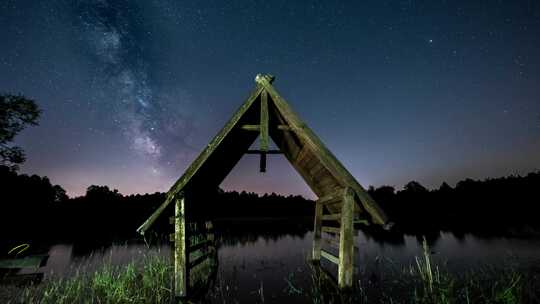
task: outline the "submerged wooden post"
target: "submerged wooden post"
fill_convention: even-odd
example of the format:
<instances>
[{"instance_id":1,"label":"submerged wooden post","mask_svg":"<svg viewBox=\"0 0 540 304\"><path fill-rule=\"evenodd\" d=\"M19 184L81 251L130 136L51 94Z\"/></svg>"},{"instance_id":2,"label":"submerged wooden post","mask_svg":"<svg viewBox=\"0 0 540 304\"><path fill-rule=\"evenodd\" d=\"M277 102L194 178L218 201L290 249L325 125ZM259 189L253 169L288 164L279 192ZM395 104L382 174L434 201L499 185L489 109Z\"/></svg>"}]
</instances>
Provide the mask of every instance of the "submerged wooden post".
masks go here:
<instances>
[{"instance_id":1,"label":"submerged wooden post","mask_svg":"<svg viewBox=\"0 0 540 304\"><path fill-rule=\"evenodd\" d=\"M320 262L321 252L321 236L322 224L323 208L323 204L320 202L316 202L315 211L314 225L313 238L313 249L312 258L313 262Z\"/></svg>"},{"instance_id":2,"label":"submerged wooden post","mask_svg":"<svg viewBox=\"0 0 540 304\"><path fill-rule=\"evenodd\" d=\"M340 234L339 253L338 278L338 286L342 289L352 287L353 279L353 266L354 244L354 228L353 224L354 212L354 192L351 188L347 188L344 193L344 195L341 213L341 221Z\"/></svg>"},{"instance_id":3,"label":"submerged wooden post","mask_svg":"<svg viewBox=\"0 0 540 304\"><path fill-rule=\"evenodd\" d=\"M175 198L174 234L174 293L176 297L187 297L187 281L188 283L187 272L186 239L185 203L185 197Z\"/></svg>"}]
</instances>

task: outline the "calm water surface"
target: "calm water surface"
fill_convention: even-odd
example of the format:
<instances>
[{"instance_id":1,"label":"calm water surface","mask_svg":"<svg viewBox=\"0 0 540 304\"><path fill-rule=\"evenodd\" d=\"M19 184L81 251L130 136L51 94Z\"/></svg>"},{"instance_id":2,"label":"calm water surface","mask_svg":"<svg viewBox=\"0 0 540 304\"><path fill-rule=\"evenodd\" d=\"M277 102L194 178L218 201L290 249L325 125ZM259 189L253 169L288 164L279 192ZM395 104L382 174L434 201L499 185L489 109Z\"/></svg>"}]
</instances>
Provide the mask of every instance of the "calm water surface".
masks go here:
<instances>
[{"instance_id":1,"label":"calm water surface","mask_svg":"<svg viewBox=\"0 0 540 304\"><path fill-rule=\"evenodd\" d=\"M291 294L308 288L311 278L311 272L307 259L311 253L312 237L311 230L300 233L274 235L270 236L263 232L240 235L224 235L218 248L218 281L227 286L220 286L229 296L247 301L260 297L260 290L264 290L267 300L278 300ZM458 239L450 233L442 233L431 245L434 260L451 272L460 273L488 265L499 266L511 264L522 269L538 268L540 264L540 240L503 238L484 239L469 235ZM68 277L80 272L88 272L99 268L105 263L121 266L133 261L137 262L149 253L157 253L169 259L171 252L168 244L147 247L143 242L132 242L99 248L77 244L58 244L51 246L48 252L50 256L47 265L38 270L45 274L45 279L56 277ZM355 262L360 280L366 279L372 273L380 273L388 269L400 269L414 263L414 258L422 253L422 244L415 236L406 236L398 242L387 242L375 239L360 231L354 239L359 250L355 255ZM329 263L323 263L325 268L334 274L337 267Z\"/></svg>"}]
</instances>

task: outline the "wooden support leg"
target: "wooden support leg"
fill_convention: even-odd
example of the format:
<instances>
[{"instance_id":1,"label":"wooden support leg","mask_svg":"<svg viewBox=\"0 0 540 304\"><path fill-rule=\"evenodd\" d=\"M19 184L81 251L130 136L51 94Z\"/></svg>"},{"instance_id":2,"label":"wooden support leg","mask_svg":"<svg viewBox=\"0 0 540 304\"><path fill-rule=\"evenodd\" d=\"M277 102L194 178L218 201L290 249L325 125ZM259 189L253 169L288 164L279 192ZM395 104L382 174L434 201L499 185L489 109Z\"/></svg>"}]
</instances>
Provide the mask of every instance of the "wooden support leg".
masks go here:
<instances>
[{"instance_id":1,"label":"wooden support leg","mask_svg":"<svg viewBox=\"0 0 540 304\"><path fill-rule=\"evenodd\" d=\"M314 227L313 238L313 251L312 258L313 262L320 262L321 252L321 238L322 222L323 208L323 204L316 202L315 211Z\"/></svg>"},{"instance_id":2,"label":"wooden support leg","mask_svg":"<svg viewBox=\"0 0 540 304\"><path fill-rule=\"evenodd\" d=\"M354 191L348 187L345 192L342 206L341 217L340 239L339 252L338 279L338 285L340 289L352 288L353 275L354 234L353 220L354 214Z\"/></svg>"},{"instance_id":3,"label":"wooden support leg","mask_svg":"<svg viewBox=\"0 0 540 304\"><path fill-rule=\"evenodd\" d=\"M174 293L176 297L187 297L187 284L188 280L187 275L187 262L188 264L186 253L186 232L185 209L185 200L183 196L182 198L177 198L175 202L175 208L174 225L175 229L174 238Z\"/></svg>"}]
</instances>

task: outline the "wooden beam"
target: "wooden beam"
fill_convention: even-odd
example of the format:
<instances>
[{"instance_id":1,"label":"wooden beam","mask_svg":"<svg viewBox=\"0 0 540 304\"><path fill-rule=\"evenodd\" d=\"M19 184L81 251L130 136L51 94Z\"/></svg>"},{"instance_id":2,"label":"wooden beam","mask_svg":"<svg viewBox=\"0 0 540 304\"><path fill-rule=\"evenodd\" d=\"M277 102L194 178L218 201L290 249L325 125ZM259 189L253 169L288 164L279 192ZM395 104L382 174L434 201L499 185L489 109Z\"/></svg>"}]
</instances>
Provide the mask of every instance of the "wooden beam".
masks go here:
<instances>
[{"instance_id":1,"label":"wooden beam","mask_svg":"<svg viewBox=\"0 0 540 304\"><path fill-rule=\"evenodd\" d=\"M322 232L330 233L335 234L340 234L341 230L340 228L336 227L334 227L322 226Z\"/></svg>"},{"instance_id":2,"label":"wooden beam","mask_svg":"<svg viewBox=\"0 0 540 304\"><path fill-rule=\"evenodd\" d=\"M269 151L269 135L268 128L269 124L268 101L268 95L266 89L261 92L260 123L260 151Z\"/></svg>"},{"instance_id":3,"label":"wooden beam","mask_svg":"<svg viewBox=\"0 0 540 304\"><path fill-rule=\"evenodd\" d=\"M286 131L290 131L294 130L289 126L285 125L278 125L277 128L279 130Z\"/></svg>"},{"instance_id":4,"label":"wooden beam","mask_svg":"<svg viewBox=\"0 0 540 304\"><path fill-rule=\"evenodd\" d=\"M322 218L323 208L322 204L318 203L316 203L315 208L314 228L313 239L313 246L312 259L315 263L320 261L321 251L321 236Z\"/></svg>"},{"instance_id":5,"label":"wooden beam","mask_svg":"<svg viewBox=\"0 0 540 304\"><path fill-rule=\"evenodd\" d=\"M252 105L260 94L265 88L261 85L257 85L245 102L240 107L226 124L204 149L188 168L180 179L176 181L176 182L167 193L165 201L154 212L136 231L143 235L147 231L166 208L174 199L174 198L182 195L181 193L184 187L198 171L209 157L213 154L215 150L223 141L226 137L237 124L245 113Z\"/></svg>"},{"instance_id":6,"label":"wooden beam","mask_svg":"<svg viewBox=\"0 0 540 304\"><path fill-rule=\"evenodd\" d=\"M366 219L356 219L352 222L355 224L362 224L367 226L369 225L369 221Z\"/></svg>"},{"instance_id":7,"label":"wooden beam","mask_svg":"<svg viewBox=\"0 0 540 304\"><path fill-rule=\"evenodd\" d=\"M260 172L266 172L266 153L269 149L269 135L268 126L269 122L268 103L268 96L266 90L261 91L260 118L260 152L261 150L260 157Z\"/></svg>"},{"instance_id":8,"label":"wooden beam","mask_svg":"<svg viewBox=\"0 0 540 304\"><path fill-rule=\"evenodd\" d=\"M282 154L283 152L279 150L270 150L266 151L256 150L248 150L244 153L247 154Z\"/></svg>"},{"instance_id":9,"label":"wooden beam","mask_svg":"<svg viewBox=\"0 0 540 304\"><path fill-rule=\"evenodd\" d=\"M341 219L341 213L337 213L335 214L330 214L324 215L322 216L322 220L328 221L331 220L336 220L336 221Z\"/></svg>"},{"instance_id":10,"label":"wooden beam","mask_svg":"<svg viewBox=\"0 0 540 304\"><path fill-rule=\"evenodd\" d=\"M339 258L328 252L324 250L321 250L321 256L325 258L331 262L337 265L339 264Z\"/></svg>"},{"instance_id":11,"label":"wooden beam","mask_svg":"<svg viewBox=\"0 0 540 304\"><path fill-rule=\"evenodd\" d=\"M189 252L193 252L198 250L210 244L211 242L211 241L207 239L200 242L189 247Z\"/></svg>"},{"instance_id":12,"label":"wooden beam","mask_svg":"<svg viewBox=\"0 0 540 304\"><path fill-rule=\"evenodd\" d=\"M264 87L268 92L276 107L283 117L286 124L292 127L300 139L313 150L323 164L338 181L343 186L349 186L353 187L362 205L370 214L372 219L375 223L384 225L389 222L388 218L382 209L378 206L367 192L356 180L350 173L327 148L315 134L299 117L292 109L288 102L280 95L265 77L256 78L256 82Z\"/></svg>"},{"instance_id":13,"label":"wooden beam","mask_svg":"<svg viewBox=\"0 0 540 304\"><path fill-rule=\"evenodd\" d=\"M201 263L208 258L209 258L210 252L211 251L208 251L202 254L190 261L189 266L189 268L192 268Z\"/></svg>"},{"instance_id":14,"label":"wooden beam","mask_svg":"<svg viewBox=\"0 0 540 304\"><path fill-rule=\"evenodd\" d=\"M260 130L260 125L256 124L245 124L239 127L243 130L250 131L255 131L259 132ZM289 126L280 124L281 125L277 125L277 129L283 131L291 131L294 129Z\"/></svg>"},{"instance_id":15,"label":"wooden beam","mask_svg":"<svg viewBox=\"0 0 540 304\"><path fill-rule=\"evenodd\" d=\"M242 125L240 128L247 131L258 131L256 132L260 131L260 125L251 125L245 124L247 125Z\"/></svg>"},{"instance_id":16,"label":"wooden beam","mask_svg":"<svg viewBox=\"0 0 540 304\"><path fill-rule=\"evenodd\" d=\"M175 232L174 255L174 294L178 297L187 297L187 284L188 280L187 276L187 272L186 241L185 205L185 197L176 198L175 205Z\"/></svg>"},{"instance_id":17,"label":"wooden beam","mask_svg":"<svg viewBox=\"0 0 540 304\"><path fill-rule=\"evenodd\" d=\"M317 201L324 205L332 204L340 202L343 200L344 189L340 189L336 191L328 194L324 196L319 198Z\"/></svg>"},{"instance_id":18,"label":"wooden beam","mask_svg":"<svg viewBox=\"0 0 540 304\"><path fill-rule=\"evenodd\" d=\"M343 199L341 217L340 240L339 256L338 275L338 284L340 288L352 288L353 280L354 237L353 232L354 228L353 224L354 210L354 189L347 187Z\"/></svg>"}]
</instances>

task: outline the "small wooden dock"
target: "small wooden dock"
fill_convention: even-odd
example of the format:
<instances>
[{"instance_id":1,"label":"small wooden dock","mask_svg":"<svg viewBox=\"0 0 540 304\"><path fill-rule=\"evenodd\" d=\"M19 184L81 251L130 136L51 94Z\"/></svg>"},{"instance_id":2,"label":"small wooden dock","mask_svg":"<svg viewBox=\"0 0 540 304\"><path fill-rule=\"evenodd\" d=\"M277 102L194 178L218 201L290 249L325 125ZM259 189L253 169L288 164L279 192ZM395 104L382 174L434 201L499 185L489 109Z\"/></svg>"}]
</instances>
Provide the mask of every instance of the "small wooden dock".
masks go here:
<instances>
[{"instance_id":1,"label":"small wooden dock","mask_svg":"<svg viewBox=\"0 0 540 304\"><path fill-rule=\"evenodd\" d=\"M26 257L0 259L0 283L6 285L19 285L36 284L41 282L43 278L43 273L38 273L18 274L17 272L22 269L32 269L36 270L46 265L49 255L31 255Z\"/></svg>"}]
</instances>

